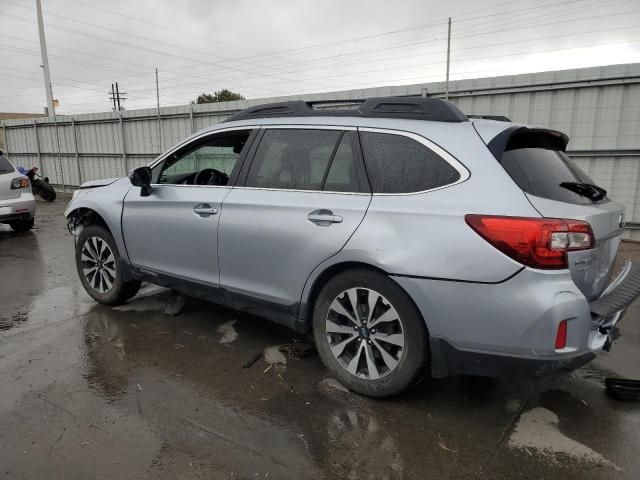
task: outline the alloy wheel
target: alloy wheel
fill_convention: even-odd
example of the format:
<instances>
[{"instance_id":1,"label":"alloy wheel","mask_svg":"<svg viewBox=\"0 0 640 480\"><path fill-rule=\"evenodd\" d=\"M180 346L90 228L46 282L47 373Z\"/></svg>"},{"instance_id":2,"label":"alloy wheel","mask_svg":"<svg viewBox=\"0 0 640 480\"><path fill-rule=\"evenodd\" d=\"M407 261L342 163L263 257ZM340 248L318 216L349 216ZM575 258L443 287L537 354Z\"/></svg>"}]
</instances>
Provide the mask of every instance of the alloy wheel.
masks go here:
<instances>
[{"instance_id":1,"label":"alloy wheel","mask_svg":"<svg viewBox=\"0 0 640 480\"><path fill-rule=\"evenodd\" d=\"M114 255L106 241L99 237L88 237L82 246L81 255L81 264L83 274L88 284L96 291L100 293L105 293L111 290L116 277L116 265Z\"/></svg>"},{"instance_id":2,"label":"alloy wheel","mask_svg":"<svg viewBox=\"0 0 640 480\"><path fill-rule=\"evenodd\" d=\"M345 370L357 377L373 380L385 377L395 370L401 360L405 346L404 330L401 319L392 304L381 294L371 289L355 287L344 291L337 296L330 305L326 320L326 336L332 354Z\"/></svg>"}]
</instances>

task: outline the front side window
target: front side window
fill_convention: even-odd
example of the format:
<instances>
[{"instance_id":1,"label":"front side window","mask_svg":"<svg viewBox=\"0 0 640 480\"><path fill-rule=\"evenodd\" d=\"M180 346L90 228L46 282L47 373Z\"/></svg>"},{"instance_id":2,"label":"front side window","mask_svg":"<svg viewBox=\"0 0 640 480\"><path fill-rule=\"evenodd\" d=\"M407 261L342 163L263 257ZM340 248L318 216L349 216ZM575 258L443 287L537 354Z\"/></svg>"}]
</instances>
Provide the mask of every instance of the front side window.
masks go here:
<instances>
[{"instance_id":1,"label":"front side window","mask_svg":"<svg viewBox=\"0 0 640 480\"><path fill-rule=\"evenodd\" d=\"M238 161L251 131L234 131L216 134L204 140L199 140L172 155L162 165L157 183L164 184L205 185L227 185L230 177L238 165Z\"/></svg>"},{"instance_id":2,"label":"front side window","mask_svg":"<svg viewBox=\"0 0 640 480\"><path fill-rule=\"evenodd\" d=\"M450 164L426 146L408 137L394 134L369 132L361 132L361 142L366 166L374 193L402 193L419 192L444 186L457 182L460 178L459 172Z\"/></svg>"},{"instance_id":3,"label":"front side window","mask_svg":"<svg viewBox=\"0 0 640 480\"><path fill-rule=\"evenodd\" d=\"M354 131L345 132L338 130L312 129L267 129L256 152L245 184L250 187L263 188L345 192L360 192L361 188L355 164L353 145L356 138Z\"/></svg>"}]
</instances>

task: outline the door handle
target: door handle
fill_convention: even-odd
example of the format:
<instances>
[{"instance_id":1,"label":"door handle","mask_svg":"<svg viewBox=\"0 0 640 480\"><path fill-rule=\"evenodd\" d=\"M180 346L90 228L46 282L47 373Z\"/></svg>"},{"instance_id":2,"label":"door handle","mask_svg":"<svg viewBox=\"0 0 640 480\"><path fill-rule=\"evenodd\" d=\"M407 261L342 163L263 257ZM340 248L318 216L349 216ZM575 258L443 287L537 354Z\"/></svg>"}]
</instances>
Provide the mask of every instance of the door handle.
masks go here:
<instances>
[{"instance_id":1,"label":"door handle","mask_svg":"<svg viewBox=\"0 0 640 480\"><path fill-rule=\"evenodd\" d=\"M340 223L343 221L343 217L339 215L334 215L332 211L324 209L320 209L309 213L307 217L309 221L318 225L325 226L334 223Z\"/></svg>"},{"instance_id":2,"label":"door handle","mask_svg":"<svg viewBox=\"0 0 640 480\"><path fill-rule=\"evenodd\" d=\"M195 214L204 218L208 218L210 215L214 215L218 213L218 211L216 208L212 208L209 204L198 204L192 209Z\"/></svg>"}]
</instances>

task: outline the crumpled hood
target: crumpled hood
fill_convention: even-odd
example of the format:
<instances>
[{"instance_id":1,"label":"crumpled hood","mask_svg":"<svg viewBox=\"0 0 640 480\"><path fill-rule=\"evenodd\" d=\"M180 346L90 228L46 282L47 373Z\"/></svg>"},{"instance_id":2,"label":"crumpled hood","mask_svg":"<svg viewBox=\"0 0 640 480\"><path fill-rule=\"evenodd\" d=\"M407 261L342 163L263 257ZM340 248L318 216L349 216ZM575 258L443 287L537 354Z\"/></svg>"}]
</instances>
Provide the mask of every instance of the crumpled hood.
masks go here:
<instances>
[{"instance_id":1,"label":"crumpled hood","mask_svg":"<svg viewBox=\"0 0 640 480\"><path fill-rule=\"evenodd\" d=\"M120 177L113 177L115 178L102 179L94 180L85 182L81 184L79 188L81 189L92 188L110 185L111 184L120 179Z\"/></svg>"}]
</instances>

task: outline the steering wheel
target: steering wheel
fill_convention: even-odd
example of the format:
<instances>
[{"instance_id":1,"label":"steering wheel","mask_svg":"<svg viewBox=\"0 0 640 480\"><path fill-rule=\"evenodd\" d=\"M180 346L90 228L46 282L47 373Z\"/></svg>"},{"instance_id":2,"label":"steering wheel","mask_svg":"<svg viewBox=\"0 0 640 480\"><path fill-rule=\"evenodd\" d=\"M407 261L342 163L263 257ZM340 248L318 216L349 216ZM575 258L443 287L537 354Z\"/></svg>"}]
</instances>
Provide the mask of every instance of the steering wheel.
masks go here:
<instances>
[{"instance_id":1,"label":"steering wheel","mask_svg":"<svg viewBox=\"0 0 640 480\"><path fill-rule=\"evenodd\" d=\"M225 185L228 180L228 175L223 172L213 168L205 168L198 171L195 175L193 181L194 185Z\"/></svg>"}]
</instances>

